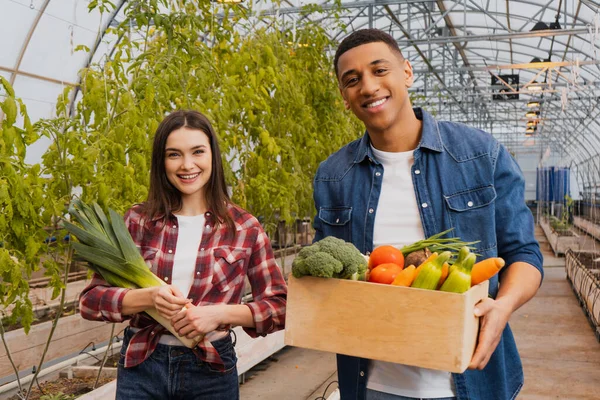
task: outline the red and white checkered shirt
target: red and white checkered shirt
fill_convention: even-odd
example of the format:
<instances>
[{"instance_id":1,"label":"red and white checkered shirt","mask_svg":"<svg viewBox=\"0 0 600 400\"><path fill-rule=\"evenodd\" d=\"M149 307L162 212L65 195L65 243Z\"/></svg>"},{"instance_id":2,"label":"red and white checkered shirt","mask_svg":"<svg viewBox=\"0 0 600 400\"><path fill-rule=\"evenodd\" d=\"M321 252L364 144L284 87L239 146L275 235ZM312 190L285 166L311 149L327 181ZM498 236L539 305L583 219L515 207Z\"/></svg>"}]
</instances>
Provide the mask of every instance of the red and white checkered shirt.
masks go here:
<instances>
[{"instance_id":1,"label":"red and white checkered shirt","mask_svg":"<svg viewBox=\"0 0 600 400\"><path fill-rule=\"evenodd\" d=\"M283 329L285 321L287 288L281 270L275 261L269 239L257 219L236 205L229 205L228 210L235 224L235 236L224 223L215 228L215 219L211 212L205 212L206 221L197 258L194 279L188 296L195 305L226 304L240 304L244 293L246 275L252 287L253 301L246 304L251 311L256 328L243 328L252 337L262 336ZM80 298L80 311L83 318L111 322L121 322L130 318L130 326L141 329L132 337L125 356L125 367L136 366L145 360L155 349L162 333L169 332L145 313L128 316L122 314L122 301L128 289L112 287L96 273L91 282L83 291ZM140 212L140 206L133 206L125 215L125 221L133 239L152 272L169 284L172 279L172 273L178 233L178 222L175 216L148 221ZM196 352L202 360L223 370L223 363L217 351L208 340L204 339L199 344Z\"/></svg>"}]
</instances>

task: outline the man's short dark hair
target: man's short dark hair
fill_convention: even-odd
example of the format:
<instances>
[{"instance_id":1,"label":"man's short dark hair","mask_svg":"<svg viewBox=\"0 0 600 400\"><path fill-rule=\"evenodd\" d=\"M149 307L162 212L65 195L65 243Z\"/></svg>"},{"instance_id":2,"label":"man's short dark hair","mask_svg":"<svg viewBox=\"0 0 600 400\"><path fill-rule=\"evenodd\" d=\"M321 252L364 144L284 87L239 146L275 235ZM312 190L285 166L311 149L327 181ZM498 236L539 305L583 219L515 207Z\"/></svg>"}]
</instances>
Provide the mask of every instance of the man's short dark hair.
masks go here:
<instances>
[{"instance_id":1,"label":"man's short dark hair","mask_svg":"<svg viewBox=\"0 0 600 400\"><path fill-rule=\"evenodd\" d=\"M338 62L340 57L346 52L361 45L377 42L382 42L388 45L391 50L396 52L403 58L401 51L396 40L390 35L383 31L376 29L362 29L353 32L342 41L338 47L334 59L334 65L336 76L338 76Z\"/></svg>"}]
</instances>

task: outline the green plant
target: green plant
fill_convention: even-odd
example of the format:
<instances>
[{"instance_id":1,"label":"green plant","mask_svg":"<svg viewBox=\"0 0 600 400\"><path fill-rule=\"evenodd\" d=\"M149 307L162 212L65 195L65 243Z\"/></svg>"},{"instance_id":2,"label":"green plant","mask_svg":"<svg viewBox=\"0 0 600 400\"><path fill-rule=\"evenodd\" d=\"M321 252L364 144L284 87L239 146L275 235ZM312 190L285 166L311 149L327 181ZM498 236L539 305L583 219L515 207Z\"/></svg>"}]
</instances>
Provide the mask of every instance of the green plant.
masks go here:
<instances>
[{"instance_id":1,"label":"green plant","mask_svg":"<svg viewBox=\"0 0 600 400\"><path fill-rule=\"evenodd\" d=\"M230 7L208 2L150 2L128 2L125 11L125 20L110 32L122 37L111 59L82 71L81 99L65 127L61 148L51 148L44 158L44 164L51 170L61 151L66 152L71 185L81 188L83 201L96 201L104 208L110 207L121 213L132 204L144 200L148 190L151 140L156 127L165 114L179 108L193 108L207 114L218 132L225 161L227 180L236 202L261 218L267 231L272 234L281 219L292 225L296 218L313 215L312 178L319 163L344 144L358 137L362 128L356 119L344 111L328 53L333 44L321 27L307 19L297 26L286 25L274 17L258 27L254 16ZM131 41L128 34L133 21L143 35L142 41ZM309 7L306 12L318 12L318 7ZM166 13L161 5L171 6Z\"/></svg>"},{"instance_id":2,"label":"green plant","mask_svg":"<svg viewBox=\"0 0 600 400\"><path fill-rule=\"evenodd\" d=\"M77 398L73 395L65 394L61 392L54 394L46 394L41 396L39 400L69 400Z\"/></svg>"}]
</instances>

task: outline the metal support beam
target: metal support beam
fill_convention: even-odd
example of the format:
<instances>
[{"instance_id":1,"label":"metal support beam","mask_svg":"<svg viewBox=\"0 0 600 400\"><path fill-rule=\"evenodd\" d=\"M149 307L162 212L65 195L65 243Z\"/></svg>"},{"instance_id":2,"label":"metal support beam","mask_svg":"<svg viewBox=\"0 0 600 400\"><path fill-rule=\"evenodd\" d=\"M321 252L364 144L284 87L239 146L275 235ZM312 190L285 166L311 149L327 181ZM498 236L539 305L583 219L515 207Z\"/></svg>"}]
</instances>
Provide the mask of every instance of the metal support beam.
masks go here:
<instances>
[{"instance_id":1,"label":"metal support beam","mask_svg":"<svg viewBox=\"0 0 600 400\"><path fill-rule=\"evenodd\" d=\"M62 85L71 86L75 87L77 84L47 77L27 72L23 71L18 71L12 68L0 66L0 70L13 74L12 76L20 75L44 81L58 84ZM14 80L11 84L14 84Z\"/></svg>"},{"instance_id":2,"label":"metal support beam","mask_svg":"<svg viewBox=\"0 0 600 400\"><path fill-rule=\"evenodd\" d=\"M570 61L556 62L547 62L533 63L517 64L491 65L483 67L477 67L467 66L459 67L449 67L445 68L445 72L451 71L455 72L474 71L483 71L481 72L498 70L517 69L530 69L534 70L537 69L554 68L575 66L596 65L600 65L600 60L590 60L588 61L581 61L578 63ZM441 73L442 69L437 68L427 69L414 69L413 73Z\"/></svg>"},{"instance_id":3,"label":"metal support beam","mask_svg":"<svg viewBox=\"0 0 600 400\"><path fill-rule=\"evenodd\" d=\"M14 72L9 81L11 85L13 85L17 74L19 74L19 68L25 53L28 47L28 45L36 29L38 24L48 5L51 0L45 0L30 28L30 29L23 43L21 50L19 54L14 68Z\"/></svg>"},{"instance_id":4,"label":"metal support beam","mask_svg":"<svg viewBox=\"0 0 600 400\"><path fill-rule=\"evenodd\" d=\"M399 39L397 43L401 46L433 44L440 44L440 45L452 43L459 45L463 43L475 41L486 41L515 40L524 38L562 36L568 36L588 34L588 30L584 28L580 28L576 29L563 29L545 30L529 32L519 32L495 34L458 36L446 37L435 37L423 39Z\"/></svg>"},{"instance_id":5,"label":"metal support beam","mask_svg":"<svg viewBox=\"0 0 600 400\"><path fill-rule=\"evenodd\" d=\"M447 91L449 96L454 100L455 104L457 104L459 109L466 115L468 115L468 113L462 106L458 99L454 96L453 92L449 90L444 80L440 77L438 73L433 72L433 74L441 84L443 88ZM390 6L385 6L385 8L388 13L390 17L395 23L402 31L405 36L410 39L411 38L410 33L406 30L402 24L396 17L393 12L389 7ZM428 65L429 68L433 69L432 65L425 55L420 49L417 45L412 45L419 54L424 62Z\"/></svg>"}]
</instances>

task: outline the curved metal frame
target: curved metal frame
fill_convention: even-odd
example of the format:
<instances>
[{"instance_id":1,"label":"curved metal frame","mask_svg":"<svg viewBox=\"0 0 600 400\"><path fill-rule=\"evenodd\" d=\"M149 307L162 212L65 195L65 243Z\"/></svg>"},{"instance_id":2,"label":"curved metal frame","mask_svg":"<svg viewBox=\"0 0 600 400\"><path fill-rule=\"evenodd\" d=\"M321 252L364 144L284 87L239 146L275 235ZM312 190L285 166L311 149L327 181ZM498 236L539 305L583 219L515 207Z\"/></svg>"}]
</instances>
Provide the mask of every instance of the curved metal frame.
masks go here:
<instances>
[{"instance_id":1,"label":"curved metal frame","mask_svg":"<svg viewBox=\"0 0 600 400\"><path fill-rule=\"evenodd\" d=\"M535 98L543 98L540 110L541 121L536 138L536 152L548 148L561 154L562 163L572 166L582 186L600 185L600 161L596 159L600 149L600 122L595 121L600 115L600 59L600 47L592 50L586 27L593 22L585 13L591 10L596 13L595 3L579 1L575 10L568 10L566 0L560 8L555 1L520 0L529 9L536 7L532 16L527 14L508 2L488 2L485 6L476 0L361 0L342 2L341 18L352 29L375 27L388 31L395 37L418 73L412 91L427 94L427 107L438 110L445 117L467 121L490 131L514 150L528 152L532 150L522 147L524 140L524 118L525 102L535 97L532 91L521 90L524 84L537 78L552 85L553 90L546 90ZM499 88L491 86L490 75L499 75L504 71L481 68L488 65L515 66L521 79L520 100L507 102L492 101L492 93ZM576 52L586 64L580 66L579 86L570 83L570 73L574 67L566 63L554 68L541 69L517 64L533 57L546 58L551 49L554 60L567 61L569 52ZM323 13L316 17L303 15L301 8L289 5L262 11L256 18L278 15L286 20L301 20L306 17L326 25L330 13L339 11L332 0L321 3ZM122 9L127 0L119 0L91 50L84 68L90 66L108 29ZM42 10L32 25L23 45L10 79L14 82L21 61L42 14L50 0L45 0ZM562 30L527 32L540 18L548 23L555 20L558 13ZM560 105L561 89L569 88L569 105L565 111ZM69 110L73 111L79 91L80 76L72 96ZM329 35L336 41L346 33L339 30L332 30ZM473 15L484 15L485 22L478 21ZM530 37L539 37L538 41L532 41Z\"/></svg>"}]
</instances>

